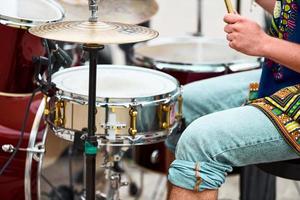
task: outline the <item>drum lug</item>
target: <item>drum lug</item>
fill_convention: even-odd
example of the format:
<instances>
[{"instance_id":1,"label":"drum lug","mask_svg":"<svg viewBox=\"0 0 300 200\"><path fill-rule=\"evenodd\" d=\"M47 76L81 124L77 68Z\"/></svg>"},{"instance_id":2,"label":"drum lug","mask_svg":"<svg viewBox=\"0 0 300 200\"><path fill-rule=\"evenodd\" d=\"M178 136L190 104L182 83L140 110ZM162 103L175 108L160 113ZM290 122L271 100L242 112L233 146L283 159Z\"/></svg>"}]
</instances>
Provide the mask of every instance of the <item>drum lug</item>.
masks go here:
<instances>
[{"instance_id":1,"label":"drum lug","mask_svg":"<svg viewBox=\"0 0 300 200\"><path fill-rule=\"evenodd\" d=\"M162 128L164 129L168 129L170 126L170 120L171 106L169 105L163 105L162 110L165 114L166 117L164 118L166 119L165 122L162 123Z\"/></svg>"},{"instance_id":2,"label":"drum lug","mask_svg":"<svg viewBox=\"0 0 300 200\"><path fill-rule=\"evenodd\" d=\"M178 98L178 113L176 115L176 119L178 120L182 119L183 114L182 110L183 102L183 98L181 94Z\"/></svg>"},{"instance_id":3,"label":"drum lug","mask_svg":"<svg viewBox=\"0 0 300 200\"><path fill-rule=\"evenodd\" d=\"M50 113L50 107L49 103L48 98L45 94L44 96L45 105L44 114L46 116L48 116Z\"/></svg>"},{"instance_id":4,"label":"drum lug","mask_svg":"<svg viewBox=\"0 0 300 200\"><path fill-rule=\"evenodd\" d=\"M32 157L37 161L39 161L39 157L38 155L42 153L45 153L45 149L43 144L39 143L34 146L36 147L30 148L19 148L18 151L34 153L35 155ZM12 153L17 150L16 149L12 144L6 144L2 145L2 150L7 153Z\"/></svg>"},{"instance_id":5,"label":"drum lug","mask_svg":"<svg viewBox=\"0 0 300 200\"><path fill-rule=\"evenodd\" d=\"M131 118L130 120L130 124L129 133L134 139L137 133L137 117L138 113L136 109L135 108L131 108L129 112L130 118Z\"/></svg>"},{"instance_id":6,"label":"drum lug","mask_svg":"<svg viewBox=\"0 0 300 200\"><path fill-rule=\"evenodd\" d=\"M55 117L54 122L55 126L64 126L65 124L65 105L64 101L58 100L60 101L55 102Z\"/></svg>"}]
</instances>

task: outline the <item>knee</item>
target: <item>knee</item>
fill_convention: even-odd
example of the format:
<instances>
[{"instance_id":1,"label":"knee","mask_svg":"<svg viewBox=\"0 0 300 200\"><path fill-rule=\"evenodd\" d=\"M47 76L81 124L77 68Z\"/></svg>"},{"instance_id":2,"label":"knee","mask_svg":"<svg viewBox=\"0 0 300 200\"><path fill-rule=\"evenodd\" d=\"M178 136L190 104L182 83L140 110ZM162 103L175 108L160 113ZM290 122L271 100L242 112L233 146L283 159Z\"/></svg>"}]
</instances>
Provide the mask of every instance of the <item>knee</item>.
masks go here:
<instances>
[{"instance_id":1,"label":"knee","mask_svg":"<svg viewBox=\"0 0 300 200\"><path fill-rule=\"evenodd\" d=\"M212 126L208 129L204 124L206 120L202 117L192 123L188 127L183 133L181 137L178 142L176 149L176 159L170 166L168 178L172 184L187 189L192 190L196 188L200 191L207 189L216 189L220 187L222 183L224 183L227 173L231 171L232 167L229 165L215 161L213 155L219 151L218 144L220 140L214 141L213 139L215 134L212 133ZM199 183L198 175L201 181ZM196 184L201 183L198 185Z\"/></svg>"},{"instance_id":2,"label":"knee","mask_svg":"<svg viewBox=\"0 0 300 200\"><path fill-rule=\"evenodd\" d=\"M196 119L200 117L211 113L216 111L218 106L215 104L214 97L218 92L211 89L208 92L207 87L207 81L198 81L184 86L183 91L183 111L187 124L189 124Z\"/></svg>"},{"instance_id":3,"label":"knee","mask_svg":"<svg viewBox=\"0 0 300 200\"><path fill-rule=\"evenodd\" d=\"M209 100L209 98L200 91L199 92L199 88L203 88L202 83L203 85L203 81L199 81L197 82L191 83L184 86L183 89L183 97L184 101L183 102L183 108L186 110L193 109L197 104L197 107L203 105L202 103L199 103L199 100L201 100L201 102Z\"/></svg>"},{"instance_id":4,"label":"knee","mask_svg":"<svg viewBox=\"0 0 300 200\"><path fill-rule=\"evenodd\" d=\"M177 159L183 160L194 161L194 162L199 161L208 162L214 160L213 156L219 152L221 147L221 141L218 137L218 131L216 127L210 126L208 121L206 119L206 115L196 120L189 125L182 134L178 141L175 154Z\"/></svg>"}]
</instances>

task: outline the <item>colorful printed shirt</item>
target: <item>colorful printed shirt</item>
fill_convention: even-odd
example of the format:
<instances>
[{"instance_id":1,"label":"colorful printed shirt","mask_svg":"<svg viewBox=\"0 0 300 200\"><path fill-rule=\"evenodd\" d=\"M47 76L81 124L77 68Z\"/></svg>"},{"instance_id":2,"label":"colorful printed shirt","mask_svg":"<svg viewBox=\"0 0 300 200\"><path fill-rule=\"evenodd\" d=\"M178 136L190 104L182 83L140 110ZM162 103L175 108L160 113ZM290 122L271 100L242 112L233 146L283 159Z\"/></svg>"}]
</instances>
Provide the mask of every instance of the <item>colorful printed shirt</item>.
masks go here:
<instances>
[{"instance_id":1,"label":"colorful printed shirt","mask_svg":"<svg viewBox=\"0 0 300 200\"><path fill-rule=\"evenodd\" d=\"M259 89L257 84L253 84L249 87L253 89L250 93L249 99L258 97L259 99L252 101L250 105L255 106L266 114L270 119L289 144L300 154L300 74L285 67L267 58L264 63L262 73ZM270 34L275 37L300 44L300 0L277 0L275 5L272 23L272 27L270 29ZM259 93L253 95L253 90L258 90Z\"/></svg>"},{"instance_id":2,"label":"colorful printed shirt","mask_svg":"<svg viewBox=\"0 0 300 200\"><path fill-rule=\"evenodd\" d=\"M272 23L272 25L269 31L272 36L289 41L300 44L300 0L277 0L275 5ZM298 84L300 83L300 74L285 67L271 60L266 59L263 65L262 76L261 76L259 93L258 94L259 97L263 97L268 96L285 87Z\"/></svg>"}]
</instances>

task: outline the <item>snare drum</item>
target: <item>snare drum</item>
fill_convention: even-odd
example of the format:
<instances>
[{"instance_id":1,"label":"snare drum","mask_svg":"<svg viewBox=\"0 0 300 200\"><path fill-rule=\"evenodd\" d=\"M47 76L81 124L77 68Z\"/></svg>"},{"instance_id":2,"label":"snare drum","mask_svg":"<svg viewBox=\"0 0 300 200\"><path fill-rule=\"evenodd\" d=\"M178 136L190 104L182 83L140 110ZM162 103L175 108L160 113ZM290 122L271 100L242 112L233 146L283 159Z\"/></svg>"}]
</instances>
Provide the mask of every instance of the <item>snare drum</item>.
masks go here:
<instances>
[{"instance_id":1,"label":"snare drum","mask_svg":"<svg viewBox=\"0 0 300 200\"><path fill-rule=\"evenodd\" d=\"M168 74L154 70L137 67L127 66L105 65L99 65L97 69L97 92L96 105L97 109L96 116L96 133L99 145L114 145L118 146L150 144L164 140L167 135L178 125L178 120L181 115L181 92L178 81ZM48 105L49 113L47 120L50 125L57 136L67 140L73 141L75 134L80 132L87 127L88 105L88 96L89 68L85 66L61 70L53 75L52 80L56 85L58 91L54 99L53 97Z\"/></svg>"},{"instance_id":2,"label":"snare drum","mask_svg":"<svg viewBox=\"0 0 300 200\"><path fill-rule=\"evenodd\" d=\"M61 20L64 15L62 9L58 4L51 0L11 0L7 1L1 1L0 12L0 42L1 46L0 51L1 58L0 63L0 72L1 76L0 83L0 92L21 93L25 93L33 91L33 80L34 67L32 61L32 56L42 56L46 54L40 38L34 36L28 33L26 29L27 29L33 26L47 22L52 22Z\"/></svg>"},{"instance_id":3,"label":"snare drum","mask_svg":"<svg viewBox=\"0 0 300 200\"><path fill-rule=\"evenodd\" d=\"M169 73L178 79L182 85L194 81L235 72L248 70L258 68L260 64L260 59L256 57L247 56L230 48L224 39L211 38L187 36L186 37L160 38L144 43L139 43L134 46L134 55L132 59L135 65L156 69Z\"/></svg>"}]
</instances>

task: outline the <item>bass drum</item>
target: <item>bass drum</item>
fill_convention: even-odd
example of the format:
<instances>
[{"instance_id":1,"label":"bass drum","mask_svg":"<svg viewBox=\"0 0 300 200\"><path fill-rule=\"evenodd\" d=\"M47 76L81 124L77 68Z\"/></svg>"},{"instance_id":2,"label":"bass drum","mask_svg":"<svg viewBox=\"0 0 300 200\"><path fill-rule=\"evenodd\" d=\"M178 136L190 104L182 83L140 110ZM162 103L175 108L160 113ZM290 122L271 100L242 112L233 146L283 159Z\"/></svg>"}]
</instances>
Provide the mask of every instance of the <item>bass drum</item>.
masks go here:
<instances>
[{"instance_id":1,"label":"bass drum","mask_svg":"<svg viewBox=\"0 0 300 200\"><path fill-rule=\"evenodd\" d=\"M132 61L135 65L159 70L167 73L177 78L182 85L195 81L232 73L256 69L260 67L260 58L248 56L238 52L228 47L228 42L223 39L187 36L177 37L160 38L144 43L135 44ZM161 172L166 173L168 167L169 159L166 155L166 150L164 142L152 145L134 147L134 160L140 165L149 169Z\"/></svg>"},{"instance_id":2,"label":"bass drum","mask_svg":"<svg viewBox=\"0 0 300 200\"><path fill-rule=\"evenodd\" d=\"M2 55L0 62L0 72L1 76L0 83L0 92L17 93L30 93L34 87L32 79L33 79L34 67L32 61L32 56L45 56L45 51L41 39L28 33L27 29L33 26L44 23L58 21L62 19L64 15L62 9L58 4L51 0L12 0L8 1L2 1L0 9L0 42L1 46L0 51L0 55Z\"/></svg>"},{"instance_id":3,"label":"bass drum","mask_svg":"<svg viewBox=\"0 0 300 200\"><path fill-rule=\"evenodd\" d=\"M13 160L0 177L0 189L1 199L11 200L20 199L37 199L37 174L36 174L38 165L37 161L33 160L33 154L22 150L19 150ZM30 99L31 94L10 94L0 93L0 109L3 113L0 117L0 143L2 150L0 153L0 166L2 167L7 161L10 158L11 154L5 150L16 146L19 140L20 132L24 118L25 110ZM37 143L41 142L44 134L43 131L45 127L42 123L40 127L41 114L43 110L36 114L41 103L42 94L38 94L34 98L31 105L29 115L28 122L26 126L22 142L20 148L26 149L27 148L33 150L36 146ZM29 191L33 193L32 198L25 195Z\"/></svg>"},{"instance_id":4,"label":"bass drum","mask_svg":"<svg viewBox=\"0 0 300 200\"><path fill-rule=\"evenodd\" d=\"M29 34L27 29L36 25L48 22L58 21L62 19L64 15L60 6L52 0L11 0L1 2L0 13L0 41L1 47L0 52L1 56L0 65L0 72L1 76L0 83L0 109L3 113L0 117L0 144L3 148L0 154L0 166L2 167L10 157L10 153L3 150L9 151L17 145L20 136L20 132L24 118L26 108L31 96L29 93L33 91L34 87L33 83L34 67L32 61L32 56L45 56L45 51L41 39ZM24 149L18 151L10 164L0 177L0 189L1 199L10 200L21 199L37 199L37 174L38 162L32 158L39 159L28 151L23 151L27 148L31 150L36 150L36 144L43 141L45 125L41 125L38 129L42 111L37 112L43 95L39 94L34 97L29 112L29 119L25 129L23 140L20 147Z\"/></svg>"}]
</instances>

